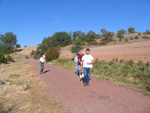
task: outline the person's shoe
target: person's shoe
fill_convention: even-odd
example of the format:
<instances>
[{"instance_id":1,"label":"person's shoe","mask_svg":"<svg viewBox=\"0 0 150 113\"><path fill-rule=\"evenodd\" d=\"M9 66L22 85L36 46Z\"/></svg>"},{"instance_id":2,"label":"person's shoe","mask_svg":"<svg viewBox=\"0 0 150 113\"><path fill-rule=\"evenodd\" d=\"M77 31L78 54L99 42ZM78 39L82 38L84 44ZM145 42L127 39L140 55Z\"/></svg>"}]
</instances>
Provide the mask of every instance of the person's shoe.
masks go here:
<instances>
[{"instance_id":1,"label":"person's shoe","mask_svg":"<svg viewBox=\"0 0 150 113\"><path fill-rule=\"evenodd\" d=\"M85 84L88 86L89 86L89 84Z\"/></svg>"},{"instance_id":2,"label":"person's shoe","mask_svg":"<svg viewBox=\"0 0 150 113\"><path fill-rule=\"evenodd\" d=\"M42 74L42 72L39 73Z\"/></svg>"},{"instance_id":3,"label":"person's shoe","mask_svg":"<svg viewBox=\"0 0 150 113\"><path fill-rule=\"evenodd\" d=\"M88 84L84 83L84 87L85 86Z\"/></svg>"}]
</instances>

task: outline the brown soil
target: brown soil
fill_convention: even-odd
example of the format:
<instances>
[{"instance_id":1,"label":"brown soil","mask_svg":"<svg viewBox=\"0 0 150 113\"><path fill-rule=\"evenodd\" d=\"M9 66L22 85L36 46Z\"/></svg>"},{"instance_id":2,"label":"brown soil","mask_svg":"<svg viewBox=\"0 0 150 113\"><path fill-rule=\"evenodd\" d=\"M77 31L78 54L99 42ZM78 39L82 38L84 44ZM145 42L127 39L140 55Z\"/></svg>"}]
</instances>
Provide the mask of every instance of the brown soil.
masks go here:
<instances>
[{"instance_id":1,"label":"brown soil","mask_svg":"<svg viewBox=\"0 0 150 113\"><path fill-rule=\"evenodd\" d=\"M135 61L135 62L139 62L137 61L141 60L145 62L146 62L150 61L150 40L145 40L147 41L138 42L128 43L128 42L123 44L111 45L104 46L100 47L101 46L97 47L99 46L92 47L94 46L89 46L90 50L91 48L91 53L94 57L96 59L110 61L114 58L129 60L131 59ZM73 56L73 55L70 51L69 47L66 47L61 50L61 55L59 56L67 58L72 58Z\"/></svg>"},{"instance_id":2,"label":"brown soil","mask_svg":"<svg viewBox=\"0 0 150 113\"><path fill-rule=\"evenodd\" d=\"M32 46L30 47L18 48L19 52L17 52L18 54L29 55L30 55L30 54L32 51L33 49L35 51L37 48L37 46Z\"/></svg>"},{"instance_id":3,"label":"brown soil","mask_svg":"<svg viewBox=\"0 0 150 113\"><path fill-rule=\"evenodd\" d=\"M27 60L23 60L26 62L31 65L32 65L33 69L37 74L39 76L46 82L49 87L48 89L47 89L49 93L59 98L63 103L66 109L71 109L73 113L74 112L79 113L150 113L150 97L144 96L142 93L134 91L125 87L119 86L112 84L107 81L95 79L96 78L91 77L90 86L83 86L83 85L82 81L81 83L78 77L74 72L55 66L49 64L45 64L45 73L41 75L39 73L40 69L40 65L38 61ZM106 50L111 51L109 49L114 50L113 47L103 47L101 51L103 50L104 53L105 48L110 48ZM92 51L99 51L100 47L99 49L94 49L93 47ZM121 51L121 48L115 47L118 49L115 51Z\"/></svg>"}]
</instances>

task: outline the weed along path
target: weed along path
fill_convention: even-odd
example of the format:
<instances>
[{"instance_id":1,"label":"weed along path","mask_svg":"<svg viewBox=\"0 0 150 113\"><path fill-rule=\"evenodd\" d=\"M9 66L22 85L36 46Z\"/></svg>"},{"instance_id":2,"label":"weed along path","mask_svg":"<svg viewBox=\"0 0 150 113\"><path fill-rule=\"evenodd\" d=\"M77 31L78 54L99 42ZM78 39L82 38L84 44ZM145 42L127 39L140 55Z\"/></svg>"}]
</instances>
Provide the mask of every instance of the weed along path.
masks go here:
<instances>
[{"instance_id":1,"label":"weed along path","mask_svg":"<svg viewBox=\"0 0 150 113\"><path fill-rule=\"evenodd\" d=\"M32 65L33 69L37 74L39 76L47 83L49 87L48 92L54 96L56 96L64 105L66 109L70 109L73 113L150 113L150 97L144 96L142 93L134 91L125 87L118 86L110 83L107 81L99 80L92 77L91 76L90 86L83 86L83 84L79 79L77 75L72 71L59 67L51 65L46 63L45 66L45 70L46 72L44 74L40 75L39 70L40 70L40 66L38 61L28 60L21 60L26 62L31 65Z\"/></svg>"}]
</instances>

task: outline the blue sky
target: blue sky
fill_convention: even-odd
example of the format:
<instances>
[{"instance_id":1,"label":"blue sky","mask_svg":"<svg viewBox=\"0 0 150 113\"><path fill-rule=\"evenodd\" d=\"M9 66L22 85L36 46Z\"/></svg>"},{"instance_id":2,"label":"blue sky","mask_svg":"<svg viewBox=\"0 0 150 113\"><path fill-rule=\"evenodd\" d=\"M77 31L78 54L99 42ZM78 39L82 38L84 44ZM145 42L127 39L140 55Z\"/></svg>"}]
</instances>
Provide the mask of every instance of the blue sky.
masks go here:
<instances>
[{"instance_id":1,"label":"blue sky","mask_svg":"<svg viewBox=\"0 0 150 113\"><path fill-rule=\"evenodd\" d=\"M95 32L100 34L100 28L104 28L109 31L116 32L122 28L126 30L130 27L134 27L136 31L140 32L144 32L148 29L150 29L150 0L0 0L0 35L10 31L17 35L18 42L22 47L26 45L29 46L33 46L38 44L42 42L43 38L50 36L56 32L65 31L67 32L80 30L86 32L86 33L90 30L96 31Z\"/></svg>"}]
</instances>

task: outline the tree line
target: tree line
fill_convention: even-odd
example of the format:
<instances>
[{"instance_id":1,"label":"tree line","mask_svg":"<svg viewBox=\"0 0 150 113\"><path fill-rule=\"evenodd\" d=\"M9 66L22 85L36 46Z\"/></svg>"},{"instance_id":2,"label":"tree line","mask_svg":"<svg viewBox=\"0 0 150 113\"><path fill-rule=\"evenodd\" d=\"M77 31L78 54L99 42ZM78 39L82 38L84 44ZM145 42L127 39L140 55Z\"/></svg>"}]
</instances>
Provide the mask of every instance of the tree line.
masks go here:
<instances>
[{"instance_id":1,"label":"tree line","mask_svg":"<svg viewBox=\"0 0 150 113\"><path fill-rule=\"evenodd\" d=\"M12 56L11 58L8 54L15 52L17 50L14 48L19 48L20 46L21 45L17 44L17 36L12 32L8 32L4 34L1 34L0 37L0 64L3 63L5 63L13 61ZM3 56L7 54L7 57Z\"/></svg>"},{"instance_id":2,"label":"tree line","mask_svg":"<svg viewBox=\"0 0 150 113\"><path fill-rule=\"evenodd\" d=\"M100 30L101 34L96 34L94 31L90 30L90 31L86 33L81 31L77 31L71 32L73 31L67 32L57 32L53 34L53 35L43 39L42 43L38 45L37 50L38 51L34 51L30 54L36 58L38 58L42 55L47 52L49 48L55 47L59 49L61 47L67 46L68 45L72 45L71 50L72 54L73 53L79 52L82 48L82 45L95 45L97 43L96 39L100 39L101 38L103 42L101 43L107 43L111 41L113 41L114 32L108 31L105 29L103 28ZM121 39L125 33L128 33L123 29L122 29L117 32L117 37ZM129 33L136 33L135 28L131 27L128 28L128 32ZM149 30L145 31L148 32L149 32Z\"/></svg>"}]
</instances>

